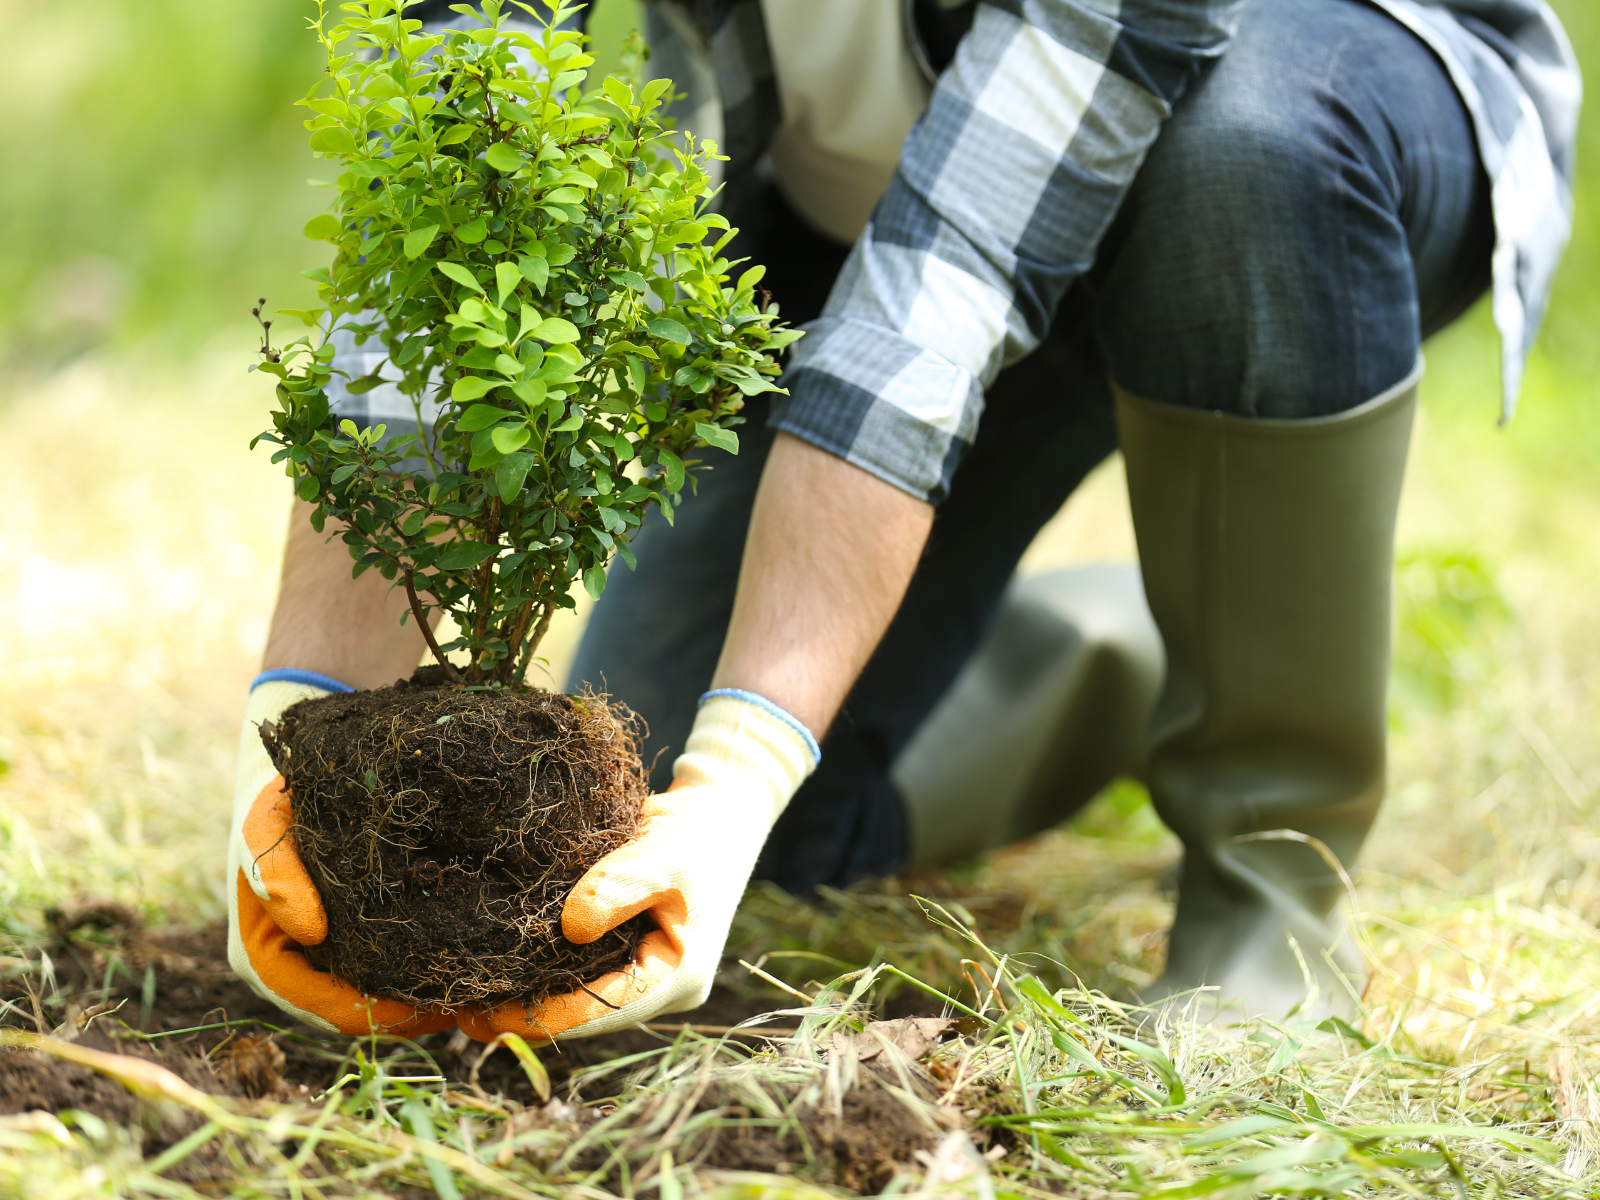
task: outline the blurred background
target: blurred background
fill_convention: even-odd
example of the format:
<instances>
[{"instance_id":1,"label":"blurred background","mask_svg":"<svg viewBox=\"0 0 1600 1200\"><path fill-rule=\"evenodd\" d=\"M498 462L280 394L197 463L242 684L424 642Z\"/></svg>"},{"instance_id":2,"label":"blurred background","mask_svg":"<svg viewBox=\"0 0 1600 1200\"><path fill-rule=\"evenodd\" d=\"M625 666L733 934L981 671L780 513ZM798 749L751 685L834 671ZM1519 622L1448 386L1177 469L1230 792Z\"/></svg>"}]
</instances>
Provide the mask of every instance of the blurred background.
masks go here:
<instances>
[{"instance_id":1,"label":"blurred background","mask_svg":"<svg viewBox=\"0 0 1600 1200\"><path fill-rule=\"evenodd\" d=\"M240 713L272 604L289 496L284 478L247 441L267 424L271 396L253 361L252 302L297 308L312 294L301 273L327 254L299 230L324 205L294 101L317 82L321 63L300 3L229 0L3 0L8 62L0 83L0 327L0 935L37 937L44 905L86 894L137 905L153 920L207 920L221 913L223 841ZM1362 921L1384 954L1394 1018L1468 1038L1549 1011L1594 1026L1600 915L1600 358L1600 219L1595 208L1600 122L1591 110L1580 167L1578 224L1515 423L1497 426L1498 346L1484 304L1434 343L1402 516L1391 801L1359 877ZM1038 935L1096 984L1138 983L1158 970L1172 848L1135 785L1119 785L1071 827L977 866L951 886L1024 895ZM1133 556L1118 463L1105 465L1038 540L1025 569ZM1600 10L1589 0L1556 3L1594 80L1600 80ZM597 0L596 47L607 62L637 18L632 0ZM559 684L582 618L570 618L550 641L550 677ZM776 902L750 910L767 932L810 918Z\"/></svg>"}]
</instances>

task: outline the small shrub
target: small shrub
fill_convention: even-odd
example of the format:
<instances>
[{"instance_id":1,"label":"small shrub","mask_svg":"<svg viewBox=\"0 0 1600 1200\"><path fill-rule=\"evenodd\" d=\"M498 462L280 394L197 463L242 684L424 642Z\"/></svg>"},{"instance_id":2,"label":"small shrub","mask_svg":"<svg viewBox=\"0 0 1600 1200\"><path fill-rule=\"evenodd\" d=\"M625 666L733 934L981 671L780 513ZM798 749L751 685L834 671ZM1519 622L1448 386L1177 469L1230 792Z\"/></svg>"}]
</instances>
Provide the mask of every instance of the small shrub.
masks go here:
<instances>
[{"instance_id":1,"label":"small shrub","mask_svg":"<svg viewBox=\"0 0 1600 1200\"><path fill-rule=\"evenodd\" d=\"M453 649L468 653L465 683L505 687L522 683L542 634L579 579L598 597L612 552L631 562L627 543L653 503L668 520L698 464L691 454L708 443L735 452L743 397L776 389L776 353L797 337L758 296L759 266L732 280L727 221L709 209L714 144L675 138L658 119L671 84L611 78L583 92L591 59L579 34L558 28L576 9L563 0L518 6L533 24L511 25L501 0L484 2L481 28L425 36L394 0L349 4L333 25L321 0L312 26L327 55L327 73L307 97L311 149L341 165L329 211L310 220L305 233L337 247L332 265L314 272L323 308L292 312L315 331L275 350L265 319L261 369L277 377L279 405L268 433L320 532L332 521L362 573L373 568L405 590L410 610L442 665ZM356 394L390 382L415 404L418 430L387 438L387 429L333 421L326 390L334 375L332 334L339 329L384 349L384 365L347 385ZM460 635L439 646L426 620L433 609L451 613Z\"/></svg>"}]
</instances>

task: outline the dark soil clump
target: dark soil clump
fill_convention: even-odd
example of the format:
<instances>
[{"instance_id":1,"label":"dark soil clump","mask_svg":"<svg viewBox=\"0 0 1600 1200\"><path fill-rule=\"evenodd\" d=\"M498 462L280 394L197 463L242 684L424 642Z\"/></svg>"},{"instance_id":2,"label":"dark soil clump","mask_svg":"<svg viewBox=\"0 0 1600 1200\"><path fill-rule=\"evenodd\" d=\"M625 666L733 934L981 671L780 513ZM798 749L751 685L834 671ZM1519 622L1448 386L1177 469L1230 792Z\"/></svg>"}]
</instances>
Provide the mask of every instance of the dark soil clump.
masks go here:
<instances>
[{"instance_id":1,"label":"dark soil clump","mask_svg":"<svg viewBox=\"0 0 1600 1200\"><path fill-rule=\"evenodd\" d=\"M328 911L329 939L305 950L309 960L367 992L433 1007L537 1001L578 988L631 963L638 941L654 926L643 914L589 946L574 945L560 934L561 909L572 887L589 867L633 836L649 784L636 750L636 717L628 710L591 695L577 697L541 692L477 691L442 683L426 669L392 687L301 701L262 729L263 741L293 793L297 849Z\"/></svg>"},{"instance_id":2,"label":"dark soil clump","mask_svg":"<svg viewBox=\"0 0 1600 1200\"><path fill-rule=\"evenodd\" d=\"M702 1165L728 1170L799 1173L819 1182L867 1195L879 1194L898 1174L914 1168L918 1151L932 1151L941 1132L921 1118L872 1071L862 1071L856 1086L842 1096L838 1112L810 1104L795 1104L787 1121L766 1120L742 1098L729 1094L708 1094L698 1107L702 1110L716 1108L721 1116L738 1123L712 1126Z\"/></svg>"}]
</instances>

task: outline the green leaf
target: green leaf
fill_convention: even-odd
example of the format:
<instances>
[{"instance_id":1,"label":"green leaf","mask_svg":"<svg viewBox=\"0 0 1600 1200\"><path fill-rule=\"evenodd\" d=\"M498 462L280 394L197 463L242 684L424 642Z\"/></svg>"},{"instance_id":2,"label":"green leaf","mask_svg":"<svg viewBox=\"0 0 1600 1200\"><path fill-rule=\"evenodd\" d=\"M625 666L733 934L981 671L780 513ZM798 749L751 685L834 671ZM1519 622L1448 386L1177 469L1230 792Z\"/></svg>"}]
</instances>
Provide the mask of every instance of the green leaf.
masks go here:
<instances>
[{"instance_id":1,"label":"green leaf","mask_svg":"<svg viewBox=\"0 0 1600 1200\"><path fill-rule=\"evenodd\" d=\"M686 346L693 339L687 328L678 321L664 317L653 317L646 322L646 326L650 333L657 337Z\"/></svg>"},{"instance_id":2,"label":"green leaf","mask_svg":"<svg viewBox=\"0 0 1600 1200\"><path fill-rule=\"evenodd\" d=\"M539 129L539 118L530 113L516 101L509 101L509 99L501 99L501 117L509 117L516 122Z\"/></svg>"},{"instance_id":3,"label":"green leaf","mask_svg":"<svg viewBox=\"0 0 1600 1200\"><path fill-rule=\"evenodd\" d=\"M514 453L502 461L497 467L495 473L495 485L504 503L510 504L521 490L527 475L533 463L533 455L526 453Z\"/></svg>"},{"instance_id":4,"label":"green leaf","mask_svg":"<svg viewBox=\"0 0 1600 1200\"><path fill-rule=\"evenodd\" d=\"M496 265L495 272L498 288L498 302L503 307L508 296L514 292L521 280L521 272L516 264L501 262Z\"/></svg>"},{"instance_id":5,"label":"green leaf","mask_svg":"<svg viewBox=\"0 0 1600 1200\"><path fill-rule=\"evenodd\" d=\"M637 396L642 395L647 381L648 370L639 358L630 355L625 359L628 382L633 393Z\"/></svg>"},{"instance_id":6,"label":"green leaf","mask_svg":"<svg viewBox=\"0 0 1600 1200\"><path fill-rule=\"evenodd\" d=\"M494 427L491 436L493 446L503 454L511 454L521 449L530 440L531 430L525 422L518 424L501 424Z\"/></svg>"},{"instance_id":7,"label":"green leaf","mask_svg":"<svg viewBox=\"0 0 1600 1200\"><path fill-rule=\"evenodd\" d=\"M550 269L550 264L544 257L523 256L519 261L518 266L523 276L529 280L542 295L544 291L548 280Z\"/></svg>"},{"instance_id":8,"label":"green leaf","mask_svg":"<svg viewBox=\"0 0 1600 1200\"><path fill-rule=\"evenodd\" d=\"M473 404L457 422L456 428L462 432L475 432L488 428L500 420L516 415L508 411L489 404Z\"/></svg>"},{"instance_id":9,"label":"green leaf","mask_svg":"<svg viewBox=\"0 0 1600 1200\"><path fill-rule=\"evenodd\" d=\"M357 146L351 134L345 128L333 126L314 131L310 138L310 149L314 152L333 155L353 155L357 153Z\"/></svg>"},{"instance_id":10,"label":"green leaf","mask_svg":"<svg viewBox=\"0 0 1600 1200\"><path fill-rule=\"evenodd\" d=\"M532 336L550 344L574 343L580 339L580 332L575 325L564 319L556 317L546 319L531 331Z\"/></svg>"},{"instance_id":11,"label":"green leaf","mask_svg":"<svg viewBox=\"0 0 1600 1200\"><path fill-rule=\"evenodd\" d=\"M436 265L438 270L459 284L470 288L482 295L486 295L482 286L469 269L457 263L441 260Z\"/></svg>"},{"instance_id":12,"label":"green leaf","mask_svg":"<svg viewBox=\"0 0 1600 1200\"><path fill-rule=\"evenodd\" d=\"M695 435L709 445L726 451L731 454L737 455L739 448L738 436L732 431L708 423L695 423Z\"/></svg>"},{"instance_id":13,"label":"green leaf","mask_svg":"<svg viewBox=\"0 0 1600 1200\"><path fill-rule=\"evenodd\" d=\"M603 567L597 566L586 569L583 574L583 582L586 591L592 599L598 601L603 593L606 585L606 573Z\"/></svg>"},{"instance_id":14,"label":"green leaf","mask_svg":"<svg viewBox=\"0 0 1600 1200\"><path fill-rule=\"evenodd\" d=\"M530 410L542 404L546 398L547 386L542 380L533 379L519 382L513 385L512 391Z\"/></svg>"},{"instance_id":15,"label":"green leaf","mask_svg":"<svg viewBox=\"0 0 1600 1200\"><path fill-rule=\"evenodd\" d=\"M481 242L487 237L487 225L484 217L480 216L457 227L455 234L458 240L470 244L476 244Z\"/></svg>"},{"instance_id":16,"label":"green leaf","mask_svg":"<svg viewBox=\"0 0 1600 1200\"><path fill-rule=\"evenodd\" d=\"M647 284L644 278L636 272L629 270L613 272L611 279L621 283L632 290L641 292L646 290Z\"/></svg>"},{"instance_id":17,"label":"green leaf","mask_svg":"<svg viewBox=\"0 0 1600 1200\"><path fill-rule=\"evenodd\" d=\"M331 214L324 213L311 218L304 227L303 232L305 237L312 240L335 241L343 234L343 228L339 220Z\"/></svg>"},{"instance_id":18,"label":"green leaf","mask_svg":"<svg viewBox=\"0 0 1600 1200\"><path fill-rule=\"evenodd\" d=\"M451 390L451 399L459 404L476 400L497 386L497 381L477 376L464 376L456 380Z\"/></svg>"},{"instance_id":19,"label":"green leaf","mask_svg":"<svg viewBox=\"0 0 1600 1200\"><path fill-rule=\"evenodd\" d=\"M452 127L439 138L436 144L441 148L462 143L470 139L476 129L471 123L463 122Z\"/></svg>"},{"instance_id":20,"label":"green leaf","mask_svg":"<svg viewBox=\"0 0 1600 1200\"><path fill-rule=\"evenodd\" d=\"M632 89L622 79L612 76L605 79L602 86L608 98L621 109L627 110L633 106L633 96Z\"/></svg>"},{"instance_id":21,"label":"green leaf","mask_svg":"<svg viewBox=\"0 0 1600 1200\"><path fill-rule=\"evenodd\" d=\"M668 78L657 78L646 84L641 95L641 103L646 107L652 107L663 94L669 92L673 85L672 80Z\"/></svg>"},{"instance_id":22,"label":"green leaf","mask_svg":"<svg viewBox=\"0 0 1600 1200\"><path fill-rule=\"evenodd\" d=\"M513 173L521 169L526 165L526 159L505 142L497 142L490 146L485 156L487 164L503 173Z\"/></svg>"},{"instance_id":23,"label":"green leaf","mask_svg":"<svg viewBox=\"0 0 1600 1200\"><path fill-rule=\"evenodd\" d=\"M451 571L475 568L498 553L499 547L479 542L462 541L447 546L439 556L435 564L441 570Z\"/></svg>"},{"instance_id":24,"label":"green leaf","mask_svg":"<svg viewBox=\"0 0 1600 1200\"><path fill-rule=\"evenodd\" d=\"M319 494L320 486L315 477L307 476L301 479L297 485L296 492L302 501L309 502L315 499Z\"/></svg>"},{"instance_id":25,"label":"green leaf","mask_svg":"<svg viewBox=\"0 0 1600 1200\"><path fill-rule=\"evenodd\" d=\"M664 471L666 489L669 494L675 494L681 490L684 482L685 474L685 469L681 459L671 451L663 448L659 452L659 459Z\"/></svg>"},{"instance_id":26,"label":"green leaf","mask_svg":"<svg viewBox=\"0 0 1600 1200\"><path fill-rule=\"evenodd\" d=\"M423 225L412 229L404 239L403 250L407 258L416 259L428 248L437 234L439 226L435 225Z\"/></svg>"}]
</instances>

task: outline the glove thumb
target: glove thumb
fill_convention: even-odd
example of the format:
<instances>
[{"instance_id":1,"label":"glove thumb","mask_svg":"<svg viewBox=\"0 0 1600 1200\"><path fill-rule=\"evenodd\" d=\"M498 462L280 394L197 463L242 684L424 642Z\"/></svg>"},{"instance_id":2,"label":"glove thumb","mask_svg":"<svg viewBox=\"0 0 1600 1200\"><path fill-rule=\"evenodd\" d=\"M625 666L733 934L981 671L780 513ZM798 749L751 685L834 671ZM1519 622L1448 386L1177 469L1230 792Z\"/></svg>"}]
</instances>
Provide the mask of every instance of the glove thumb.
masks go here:
<instances>
[{"instance_id":1,"label":"glove thumb","mask_svg":"<svg viewBox=\"0 0 1600 1200\"><path fill-rule=\"evenodd\" d=\"M299 856L293 832L292 798L280 773L261 790L240 827L246 853L242 857L243 875L271 918L283 932L300 945L318 945L328 937L328 921L319 894Z\"/></svg>"}]
</instances>

